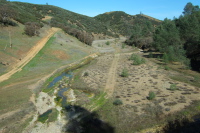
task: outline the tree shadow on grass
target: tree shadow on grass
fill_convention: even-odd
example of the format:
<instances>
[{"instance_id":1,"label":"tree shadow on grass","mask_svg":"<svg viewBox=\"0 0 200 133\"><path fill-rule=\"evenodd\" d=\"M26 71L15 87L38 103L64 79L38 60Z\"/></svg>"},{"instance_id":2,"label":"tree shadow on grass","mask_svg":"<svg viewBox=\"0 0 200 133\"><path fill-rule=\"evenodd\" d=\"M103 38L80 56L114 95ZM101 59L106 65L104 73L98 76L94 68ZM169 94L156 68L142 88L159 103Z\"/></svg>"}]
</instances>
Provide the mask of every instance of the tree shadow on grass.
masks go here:
<instances>
[{"instance_id":1,"label":"tree shadow on grass","mask_svg":"<svg viewBox=\"0 0 200 133\"><path fill-rule=\"evenodd\" d=\"M94 112L90 112L82 107L78 106L73 106L72 105L65 107L68 122L64 129L66 132L73 133L114 133L114 128L109 124L99 119L99 118L98 114Z\"/></svg>"}]
</instances>

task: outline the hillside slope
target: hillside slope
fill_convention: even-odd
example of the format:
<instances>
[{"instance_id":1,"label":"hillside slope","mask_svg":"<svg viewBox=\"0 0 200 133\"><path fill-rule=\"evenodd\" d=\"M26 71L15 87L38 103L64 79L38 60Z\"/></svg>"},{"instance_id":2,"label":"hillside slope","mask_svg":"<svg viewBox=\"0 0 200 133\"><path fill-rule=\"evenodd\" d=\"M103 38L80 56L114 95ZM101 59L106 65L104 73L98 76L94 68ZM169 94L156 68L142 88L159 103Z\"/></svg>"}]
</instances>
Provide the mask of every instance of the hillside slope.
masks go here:
<instances>
[{"instance_id":1,"label":"hillside slope","mask_svg":"<svg viewBox=\"0 0 200 133\"><path fill-rule=\"evenodd\" d=\"M21 133L23 129L27 126L32 119L36 112L35 106L33 104L30 100L31 94L36 94L41 91L42 87L41 86L44 82L46 80L54 73L61 71L65 68L70 64L78 61L96 52L96 50L91 47L87 45L82 43L75 38L67 34L66 35L63 31L59 31L53 35L42 49L27 65L23 67L21 71L14 74L9 79L5 81L0 83L0 120L1 118L0 125L0 132L12 132ZM26 45L24 42L21 46L22 47ZM19 32L15 32L15 34L22 34ZM12 50L15 51L15 49ZM34 99L31 100L34 101Z\"/></svg>"},{"instance_id":2,"label":"hillside slope","mask_svg":"<svg viewBox=\"0 0 200 133\"><path fill-rule=\"evenodd\" d=\"M72 12L55 6L49 5L40 5L27 3L17 2L8 2L4 3L0 3L0 7L2 5L6 5L12 8L16 12L18 13L16 18L15 19L19 22L23 24L27 22L39 22L42 26L44 23L52 26L61 28L65 31L75 36L79 36L78 35L74 35L76 31L76 30L89 33L91 35L99 34L108 36L117 37L117 33L119 35L126 35L124 36L130 35L133 29L133 25L137 24L138 23L143 23L149 20L152 24L156 25L160 24L161 21L158 20L146 15L141 14L137 15L130 15L124 12L120 11L110 12L98 15L95 17L90 17ZM52 19L44 20L42 19L46 17L44 16L50 16L51 18Z\"/></svg>"},{"instance_id":3,"label":"hillside slope","mask_svg":"<svg viewBox=\"0 0 200 133\"><path fill-rule=\"evenodd\" d=\"M32 60L45 45L50 38L58 31L61 29L55 28L51 28L53 29L49 30L47 36L44 37L38 42L37 43L35 46L30 49L30 52L29 50L27 54L23 59L19 59L21 60L15 65L14 65L13 69L12 69L7 73L1 76L0 77L0 82L2 82L8 79L14 74L17 72L21 71L24 66Z\"/></svg>"},{"instance_id":4,"label":"hillside slope","mask_svg":"<svg viewBox=\"0 0 200 133\"><path fill-rule=\"evenodd\" d=\"M132 31L133 31L135 23L136 24L145 24L146 21L150 21L153 25L158 25L162 22L161 21L146 15L141 14L135 15L130 15L122 11L116 11L114 12L109 12L102 14L96 16L95 19L103 23L103 21L106 25L108 29L112 29L113 32L122 34L123 35L127 36L131 35Z\"/></svg>"},{"instance_id":5,"label":"hillside slope","mask_svg":"<svg viewBox=\"0 0 200 133\"><path fill-rule=\"evenodd\" d=\"M108 35L113 36L111 32L109 32L107 28L104 24L100 22L95 20L94 18L79 14L54 6L50 5L40 5L27 3L19 2L7 2L5 3L0 3L0 7L2 5L11 7L14 11L18 13L16 19L19 22L23 24L24 24L27 22L38 22L43 23L50 24L53 26L62 27L60 26L65 26L90 33L94 32L95 33L100 33ZM50 16L53 18L48 21L44 21L41 19L45 17L46 16Z\"/></svg>"}]
</instances>

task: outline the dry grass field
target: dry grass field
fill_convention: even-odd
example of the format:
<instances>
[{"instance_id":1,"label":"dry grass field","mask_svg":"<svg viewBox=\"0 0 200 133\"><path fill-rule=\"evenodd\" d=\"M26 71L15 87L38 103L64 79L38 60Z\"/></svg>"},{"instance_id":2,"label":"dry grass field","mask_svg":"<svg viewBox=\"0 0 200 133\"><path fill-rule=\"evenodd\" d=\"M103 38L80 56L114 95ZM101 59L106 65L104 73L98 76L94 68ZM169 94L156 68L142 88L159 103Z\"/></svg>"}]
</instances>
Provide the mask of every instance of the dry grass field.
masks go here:
<instances>
[{"instance_id":1,"label":"dry grass field","mask_svg":"<svg viewBox=\"0 0 200 133\"><path fill-rule=\"evenodd\" d=\"M112 52L112 54L106 53L98 58L91 64L83 69L78 73L79 77L78 82L85 86L81 89L96 93L97 97L92 99L77 92L77 97L82 97L76 102L91 111L96 110L103 120L111 124L115 128L117 133L124 132L135 132L145 128L153 127L162 123L173 118L175 119L177 115L184 116L190 116L191 114L198 113L199 107L199 102L194 102L200 100L199 81L195 80L199 75L199 73L181 69L179 65L169 65L169 68L164 65L159 65L163 62L157 61L153 61L154 59L145 58L145 63L140 65L134 65L134 61L130 59L132 53L142 58L147 54L139 51L132 52L134 50L127 47L126 49L119 47L115 49L116 44L111 42L109 46L106 45L104 40L103 47ZM118 98L122 103L122 105L117 106L113 104ZM128 76L121 76L123 69L127 70ZM107 94L102 98L102 93L99 93L99 89ZM150 100L150 93L154 93L154 97ZM127 50L125 53L120 50ZM127 49L132 51L129 53ZM83 75L87 72L87 76ZM189 106L193 104L193 108ZM76 85L75 88L79 88ZM96 106L92 104L97 104Z\"/></svg>"}]
</instances>

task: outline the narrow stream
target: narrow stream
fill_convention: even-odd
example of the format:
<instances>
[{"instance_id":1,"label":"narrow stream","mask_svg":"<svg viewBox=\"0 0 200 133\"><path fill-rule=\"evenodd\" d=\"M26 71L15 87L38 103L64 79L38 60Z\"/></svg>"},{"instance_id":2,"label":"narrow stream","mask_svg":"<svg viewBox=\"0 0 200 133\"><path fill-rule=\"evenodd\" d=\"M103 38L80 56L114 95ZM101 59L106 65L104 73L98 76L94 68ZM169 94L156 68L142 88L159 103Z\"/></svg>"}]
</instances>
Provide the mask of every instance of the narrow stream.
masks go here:
<instances>
[{"instance_id":1,"label":"narrow stream","mask_svg":"<svg viewBox=\"0 0 200 133\"><path fill-rule=\"evenodd\" d=\"M64 97L64 92L65 92L70 88L63 88L59 90L57 94L58 96L62 98L62 104L61 102L62 107L66 106L67 101L67 97L65 95Z\"/></svg>"},{"instance_id":2,"label":"narrow stream","mask_svg":"<svg viewBox=\"0 0 200 133\"><path fill-rule=\"evenodd\" d=\"M62 107L66 106L67 102L67 98L64 94L64 92L66 92L69 88L65 86L62 85L66 83L61 82L63 81L61 80L66 77L69 78L69 82L73 77L73 73L70 71L68 72L64 72L60 75L54 78L55 79L51 82L49 84L47 88L51 88L52 87L58 83L59 83L58 89L59 88L57 95L62 98L62 104L61 102Z\"/></svg>"},{"instance_id":3,"label":"narrow stream","mask_svg":"<svg viewBox=\"0 0 200 133\"><path fill-rule=\"evenodd\" d=\"M62 80L64 76L69 78L71 80L73 78L73 74L70 70L70 72L64 72L60 75L55 78L54 79L52 82L50 82L47 88L50 88L54 86L58 81Z\"/></svg>"}]
</instances>

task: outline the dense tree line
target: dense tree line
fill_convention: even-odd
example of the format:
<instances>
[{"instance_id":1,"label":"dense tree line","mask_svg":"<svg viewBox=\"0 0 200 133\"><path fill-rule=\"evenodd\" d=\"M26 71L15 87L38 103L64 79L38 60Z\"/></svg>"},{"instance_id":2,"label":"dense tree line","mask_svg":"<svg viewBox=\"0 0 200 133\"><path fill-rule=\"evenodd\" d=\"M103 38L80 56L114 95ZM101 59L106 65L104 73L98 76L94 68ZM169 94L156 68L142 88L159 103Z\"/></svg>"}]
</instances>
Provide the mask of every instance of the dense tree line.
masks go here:
<instances>
[{"instance_id":1,"label":"dense tree line","mask_svg":"<svg viewBox=\"0 0 200 133\"><path fill-rule=\"evenodd\" d=\"M148 22L145 24L141 25L138 24L134 26L134 29L131 36L126 42L130 45L134 45L141 48L145 46L153 48L158 51L162 53L168 61L178 61L188 65L190 64L189 58L191 61L191 65L195 70L199 70L200 66L200 10L199 6L195 6L191 3L187 3L184 9L183 13L179 18L175 18L172 20L166 18L162 23L163 24L156 26L158 27L153 26ZM147 40L148 37L151 40Z\"/></svg>"},{"instance_id":2,"label":"dense tree line","mask_svg":"<svg viewBox=\"0 0 200 133\"><path fill-rule=\"evenodd\" d=\"M200 69L200 10L199 6L195 6L191 3L189 3L185 6L183 14L177 19L174 20L178 29L179 29L180 37L181 40L185 50L186 50L186 54L189 59L191 59L191 67L196 70L200 70L199 67Z\"/></svg>"},{"instance_id":3,"label":"dense tree line","mask_svg":"<svg viewBox=\"0 0 200 133\"><path fill-rule=\"evenodd\" d=\"M58 22L59 21L54 21L56 20L52 19L51 26L58 27L62 29L67 33L75 37L82 42L89 45L92 45L93 40L94 40L93 36L85 31L82 31L82 30L71 27Z\"/></svg>"},{"instance_id":4,"label":"dense tree line","mask_svg":"<svg viewBox=\"0 0 200 133\"><path fill-rule=\"evenodd\" d=\"M136 24L133 26L133 30L131 35L129 39L126 40L126 44L130 45L134 45L136 47L142 48L146 48L150 47L152 42L153 42L153 33L155 29L151 22L150 21L146 21L141 23Z\"/></svg>"},{"instance_id":5,"label":"dense tree line","mask_svg":"<svg viewBox=\"0 0 200 133\"><path fill-rule=\"evenodd\" d=\"M184 46L182 43L182 39L181 41L179 30L176 26L175 22L168 19L165 19L161 25L155 30L153 37L154 41L152 45L155 49L163 53L165 53L165 59L167 59L167 61L178 61L188 65L189 63L187 59L185 53Z\"/></svg>"},{"instance_id":6,"label":"dense tree line","mask_svg":"<svg viewBox=\"0 0 200 133\"><path fill-rule=\"evenodd\" d=\"M154 34L154 41L153 45L158 51L166 53L167 56L169 56L169 60L172 61L178 61L186 63L184 64L189 64L187 59L188 57L191 61L192 68L199 70L200 64L196 62L199 62L200 54L200 10L198 6L191 5L193 4L188 2L184 9L183 15L182 15L178 18L173 19L175 20L171 20L165 19L162 24L162 25L157 28ZM193 61L195 61L195 66L193 62Z\"/></svg>"}]
</instances>

